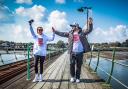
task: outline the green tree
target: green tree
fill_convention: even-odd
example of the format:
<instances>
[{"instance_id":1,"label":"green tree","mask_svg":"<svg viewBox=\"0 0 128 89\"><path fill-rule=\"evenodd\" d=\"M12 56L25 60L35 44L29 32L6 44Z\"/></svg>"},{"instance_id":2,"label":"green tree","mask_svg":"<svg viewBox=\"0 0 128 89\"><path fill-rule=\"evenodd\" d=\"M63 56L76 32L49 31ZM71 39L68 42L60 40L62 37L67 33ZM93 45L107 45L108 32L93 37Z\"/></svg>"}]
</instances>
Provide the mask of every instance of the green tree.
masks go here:
<instances>
[{"instance_id":1,"label":"green tree","mask_svg":"<svg viewBox=\"0 0 128 89\"><path fill-rule=\"evenodd\" d=\"M60 48L64 48L65 46L64 42L61 40L60 39L57 43L57 47Z\"/></svg>"}]
</instances>

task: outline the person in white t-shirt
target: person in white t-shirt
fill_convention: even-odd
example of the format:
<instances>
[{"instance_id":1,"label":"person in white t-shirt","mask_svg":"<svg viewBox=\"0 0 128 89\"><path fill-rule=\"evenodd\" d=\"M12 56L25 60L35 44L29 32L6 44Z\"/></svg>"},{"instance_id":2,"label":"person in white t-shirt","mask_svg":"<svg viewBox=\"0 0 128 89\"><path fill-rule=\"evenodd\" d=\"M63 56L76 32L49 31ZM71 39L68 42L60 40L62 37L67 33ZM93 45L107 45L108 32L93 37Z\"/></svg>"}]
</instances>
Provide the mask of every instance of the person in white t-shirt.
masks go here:
<instances>
[{"instance_id":1,"label":"person in white t-shirt","mask_svg":"<svg viewBox=\"0 0 128 89\"><path fill-rule=\"evenodd\" d=\"M33 37L34 41L33 51L34 57L34 61L35 73L35 77L33 81L33 82L37 82L37 81L41 82L43 78L42 79L43 67L43 63L45 59L46 55L47 45L47 43L46 45L47 41L53 41L55 36L54 31L52 37L50 37L46 36L43 32L43 27L37 27L37 35L35 34L32 27L32 22L33 24L34 20L30 20L29 23L30 27L30 31ZM38 77L38 62L40 59L40 73Z\"/></svg>"}]
</instances>

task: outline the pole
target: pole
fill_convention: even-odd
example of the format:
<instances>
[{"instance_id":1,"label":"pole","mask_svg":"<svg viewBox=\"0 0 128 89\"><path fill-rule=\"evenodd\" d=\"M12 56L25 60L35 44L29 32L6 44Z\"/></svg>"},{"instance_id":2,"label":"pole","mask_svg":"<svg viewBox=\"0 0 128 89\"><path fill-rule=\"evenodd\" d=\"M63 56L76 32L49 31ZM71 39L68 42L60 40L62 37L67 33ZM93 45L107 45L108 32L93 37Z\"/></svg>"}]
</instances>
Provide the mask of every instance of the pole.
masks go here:
<instances>
[{"instance_id":1,"label":"pole","mask_svg":"<svg viewBox=\"0 0 128 89\"><path fill-rule=\"evenodd\" d=\"M113 73L114 65L115 61L114 63L115 57L115 49L114 47L113 54L112 65L110 74L108 80L107 79L107 84L109 84L111 80L111 77Z\"/></svg>"},{"instance_id":2,"label":"pole","mask_svg":"<svg viewBox=\"0 0 128 89\"><path fill-rule=\"evenodd\" d=\"M88 28L88 7L87 9L87 30Z\"/></svg>"},{"instance_id":3,"label":"pole","mask_svg":"<svg viewBox=\"0 0 128 89\"><path fill-rule=\"evenodd\" d=\"M50 61L50 56L51 52L49 49L49 59Z\"/></svg>"},{"instance_id":4,"label":"pole","mask_svg":"<svg viewBox=\"0 0 128 89\"><path fill-rule=\"evenodd\" d=\"M30 80L30 48L31 48L30 44L28 44L27 49L28 54L27 65L27 80Z\"/></svg>"},{"instance_id":5,"label":"pole","mask_svg":"<svg viewBox=\"0 0 128 89\"><path fill-rule=\"evenodd\" d=\"M95 70L96 73L99 63L99 59L100 55L100 48L98 51L98 55L97 64Z\"/></svg>"}]
</instances>

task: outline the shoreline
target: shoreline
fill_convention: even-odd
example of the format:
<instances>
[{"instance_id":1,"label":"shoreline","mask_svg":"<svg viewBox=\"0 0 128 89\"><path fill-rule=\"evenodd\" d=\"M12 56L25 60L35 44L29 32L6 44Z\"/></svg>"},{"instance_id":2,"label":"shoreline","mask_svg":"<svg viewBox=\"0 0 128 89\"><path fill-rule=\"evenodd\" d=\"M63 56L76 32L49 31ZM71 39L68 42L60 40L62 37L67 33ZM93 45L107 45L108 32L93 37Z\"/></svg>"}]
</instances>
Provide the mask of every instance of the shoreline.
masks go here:
<instances>
[{"instance_id":1,"label":"shoreline","mask_svg":"<svg viewBox=\"0 0 128 89\"><path fill-rule=\"evenodd\" d=\"M117 51L116 53L115 51L115 60L128 60L128 52ZM113 55L112 57L113 52L111 51L101 51L100 53L100 57L107 58L111 59L112 60ZM98 55L98 52L94 52L96 51L92 52L92 56L95 57ZM89 58L91 57L91 52L88 53L84 55L88 56L86 57Z\"/></svg>"}]
</instances>

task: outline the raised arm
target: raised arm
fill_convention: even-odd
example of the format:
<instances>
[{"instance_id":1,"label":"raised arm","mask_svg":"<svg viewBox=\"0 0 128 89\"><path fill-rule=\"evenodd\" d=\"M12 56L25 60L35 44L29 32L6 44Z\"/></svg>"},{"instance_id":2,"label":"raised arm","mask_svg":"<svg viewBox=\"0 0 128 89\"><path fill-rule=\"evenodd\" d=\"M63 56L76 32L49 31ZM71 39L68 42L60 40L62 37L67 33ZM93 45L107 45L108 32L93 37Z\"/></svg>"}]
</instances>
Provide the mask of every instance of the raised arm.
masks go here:
<instances>
[{"instance_id":1,"label":"raised arm","mask_svg":"<svg viewBox=\"0 0 128 89\"><path fill-rule=\"evenodd\" d=\"M30 31L34 39L36 38L36 35L33 29L32 25L33 21L31 20L29 21Z\"/></svg>"},{"instance_id":2,"label":"raised arm","mask_svg":"<svg viewBox=\"0 0 128 89\"><path fill-rule=\"evenodd\" d=\"M88 28L87 29L83 29L84 34L86 35L90 33L93 29L93 25L92 18L89 18L88 24Z\"/></svg>"},{"instance_id":3,"label":"raised arm","mask_svg":"<svg viewBox=\"0 0 128 89\"><path fill-rule=\"evenodd\" d=\"M48 42L49 41L53 41L55 37L55 34L54 31L52 37L47 37Z\"/></svg>"},{"instance_id":4,"label":"raised arm","mask_svg":"<svg viewBox=\"0 0 128 89\"><path fill-rule=\"evenodd\" d=\"M69 35L69 33L65 32L61 32L57 31L52 27L53 30L55 34L56 34L63 37L68 37Z\"/></svg>"}]
</instances>

